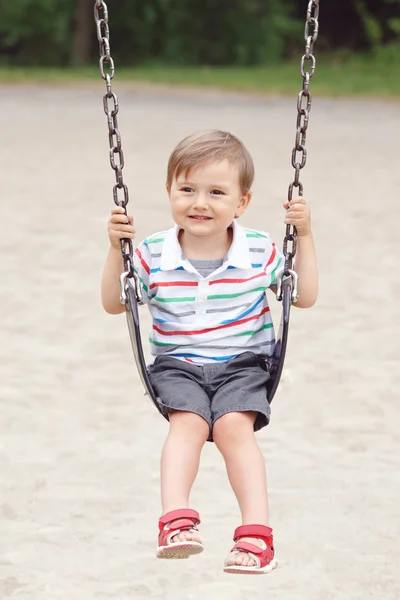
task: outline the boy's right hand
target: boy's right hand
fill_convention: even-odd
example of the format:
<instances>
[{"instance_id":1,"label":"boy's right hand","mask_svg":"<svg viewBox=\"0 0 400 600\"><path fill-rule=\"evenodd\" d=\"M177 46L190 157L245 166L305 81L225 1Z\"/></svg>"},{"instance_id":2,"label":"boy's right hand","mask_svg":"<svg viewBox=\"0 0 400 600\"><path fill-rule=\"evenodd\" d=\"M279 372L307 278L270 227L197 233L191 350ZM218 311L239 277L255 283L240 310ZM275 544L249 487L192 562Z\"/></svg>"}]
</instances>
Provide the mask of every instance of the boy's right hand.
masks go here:
<instances>
[{"instance_id":1,"label":"boy's right hand","mask_svg":"<svg viewBox=\"0 0 400 600\"><path fill-rule=\"evenodd\" d=\"M127 215L126 217L124 208L116 205L112 210L111 216L108 222L108 233L111 246L117 249L121 249L121 245L120 240L124 238L134 239L136 232L133 225L133 216Z\"/></svg>"}]
</instances>

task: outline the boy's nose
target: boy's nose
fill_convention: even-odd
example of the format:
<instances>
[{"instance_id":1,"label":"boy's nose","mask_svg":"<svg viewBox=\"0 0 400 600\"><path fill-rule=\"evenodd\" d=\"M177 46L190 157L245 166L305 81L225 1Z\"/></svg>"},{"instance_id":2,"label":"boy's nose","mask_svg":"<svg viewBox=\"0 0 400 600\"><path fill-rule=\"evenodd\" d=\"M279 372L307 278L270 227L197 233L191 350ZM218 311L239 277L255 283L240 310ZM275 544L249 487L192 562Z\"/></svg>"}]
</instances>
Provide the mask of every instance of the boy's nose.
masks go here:
<instances>
[{"instance_id":1,"label":"boy's nose","mask_svg":"<svg viewBox=\"0 0 400 600\"><path fill-rule=\"evenodd\" d=\"M194 205L201 208L207 208L208 206L208 199L207 195L199 194L197 194L195 198Z\"/></svg>"}]
</instances>

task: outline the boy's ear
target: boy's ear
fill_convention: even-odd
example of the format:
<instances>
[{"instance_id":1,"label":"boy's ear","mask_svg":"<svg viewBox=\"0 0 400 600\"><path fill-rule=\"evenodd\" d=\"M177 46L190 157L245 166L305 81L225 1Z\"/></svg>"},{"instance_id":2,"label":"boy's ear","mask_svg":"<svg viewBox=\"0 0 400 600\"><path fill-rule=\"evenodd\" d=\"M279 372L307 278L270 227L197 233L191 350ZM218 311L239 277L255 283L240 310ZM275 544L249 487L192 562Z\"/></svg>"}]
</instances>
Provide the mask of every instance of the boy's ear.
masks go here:
<instances>
[{"instance_id":1,"label":"boy's ear","mask_svg":"<svg viewBox=\"0 0 400 600\"><path fill-rule=\"evenodd\" d=\"M244 197L244 199L246 203L246 209L252 198L252 192L250 189Z\"/></svg>"},{"instance_id":2,"label":"boy's ear","mask_svg":"<svg viewBox=\"0 0 400 600\"><path fill-rule=\"evenodd\" d=\"M239 205L235 213L235 217L239 217L240 216L244 213L248 206L251 200L252 196L252 192L248 191L246 194L241 197Z\"/></svg>"}]
</instances>

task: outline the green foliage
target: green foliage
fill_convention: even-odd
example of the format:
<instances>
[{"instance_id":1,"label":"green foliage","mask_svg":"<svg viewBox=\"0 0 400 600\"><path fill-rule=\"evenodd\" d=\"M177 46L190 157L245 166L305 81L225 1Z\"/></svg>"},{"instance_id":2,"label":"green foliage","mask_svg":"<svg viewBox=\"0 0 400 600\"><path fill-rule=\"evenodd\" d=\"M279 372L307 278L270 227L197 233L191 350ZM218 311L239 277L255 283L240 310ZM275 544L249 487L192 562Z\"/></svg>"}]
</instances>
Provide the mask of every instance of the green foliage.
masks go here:
<instances>
[{"instance_id":1,"label":"green foliage","mask_svg":"<svg viewBox=\"0 0 400 600\"><path fill-rule=\"evenodd\" d=\"M388 19L388 25L393 32L399 37L400 37L400 18L395 17Z\"/></svg>"},{"instance_id":2,"label":"green foliage","mask_svg":"<svg viewBox=\"0 0 400 600\"><path fill-rule=\"evenodd\" d=\"M144 65L156 64L177 65L244 66L271 65L304 51L303 33L304 21L308 0L198 0L147 0L143 2L128 0L108 0L110 22L112 55L118 65ZM75 19L78 0L0 0L0 62L29 65L70 65L74 58L78 63L86 60L86 56L80 60L72 51L83 46L75 43L90 34L90 58L95 62L98 52L94 23L89 32L86 27L78 28ZM321 4L321 35L319 41L319 50L326 48L342 50L375 49L400 37L400 0L324 0ZM92 11L93 0L87 0L87 7Z\"/></svg>"},{"instance_id":3,"label":"green foliage","mask_svg":"<svg viewBox=\"0 0 400 600\"><path fill-rule=\"evenodd\" d=\"M389 17L387 23L389 28L395 35L400 40L400 0L384 0L385 3L397 7L396 15Z\"/></svg>"},{"instance_id":4,"label":"green foliage","mask_svg":"<svg viewBox=\"0 0 400 600\"><path fill-rule=\"evenodd\" d=\"M364 28L364 30L367 41L372 48L377 47L381 42L383 35L383 30L381 25L376 17L374 17L368 9L365 0L353 0L355 8L362 21Z\"/></svg>"},{"instance_id":5,"label":"green foliage","mask_svg":"<svg viewBox=\"0 0 400 600\"><path fill-rule=\"evenodd\" d=\"M126 62L163 61L167 64L186 65L206 64L213 65L235 64L239 65L262 64L280 59L284 56L289 36L294 32L301 36L301 25L293 19L290 5L282 3L278 0L179 0L149 0L145 3L132 3L127 0L122 0L119 6L123 5L125 9L114 15L112 24L114 32L119 37L118 46L123 52L117 51L118 59Z\"/></svg>"},{"instance_id":6,"label":"green foliage","mask_svg":"<svg viewBox=\"0 0 400 600\"><path fill-rule=\"evenodd\" d=\"M45 63L50 64L61 64L68 62L70 49L69 44L70 39L73 4L68 0L2 0L0 8L0 33L3 50L11 50L20 62L31 64Z\"/></svg>"},{"instance_id":7,"label":"green foliage","mask_svg":"<svg viewBox=\"0 0 400 600\"><path fill-rule=\"evenodd\" d=\"M301 40L302 24L293 18L293 11L289 3L283 3L278 0L261 1L257 0L248 1L244 3L238 2L235 10L227 11L227 20L228 28L233 32L234 38L232 47L233 53L233 63L239 65L253 65L268 64L281 60L286 54L286 49L289 45L289 40L292 35Z\"/></svg>"}]
</instances>

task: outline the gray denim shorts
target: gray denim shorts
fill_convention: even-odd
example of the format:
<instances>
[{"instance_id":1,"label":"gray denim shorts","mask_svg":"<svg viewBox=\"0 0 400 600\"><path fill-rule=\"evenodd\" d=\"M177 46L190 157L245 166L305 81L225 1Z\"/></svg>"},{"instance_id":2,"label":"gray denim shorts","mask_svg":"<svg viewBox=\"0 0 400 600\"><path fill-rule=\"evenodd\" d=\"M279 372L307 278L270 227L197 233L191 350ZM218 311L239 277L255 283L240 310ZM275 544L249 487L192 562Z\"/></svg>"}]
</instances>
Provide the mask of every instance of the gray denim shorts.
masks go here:
<instances>
[{"instance_id":1,"label":"gray denim shorts","mask_svg":"<svg viewBox=\"0 0 400 600\"><path fill-rule=\"evenodd\" d=\"M255 432L269 423L270 411L266 393L266 384L270 376L268 366L264 358L250 352L245 352L230 360L215 364L209 363L198 365L169 356L163 355L156 357L155 361L149 368L149 377L155 393L158 398L161 412L168 420L168 414L175 410L192 412L198 414L206 420L210 428L210 434L209 441L212 441L212 429L216 420L226 413L233 412L255 411L257 415L254 426Z\"/></svg>"}]
</instances>

